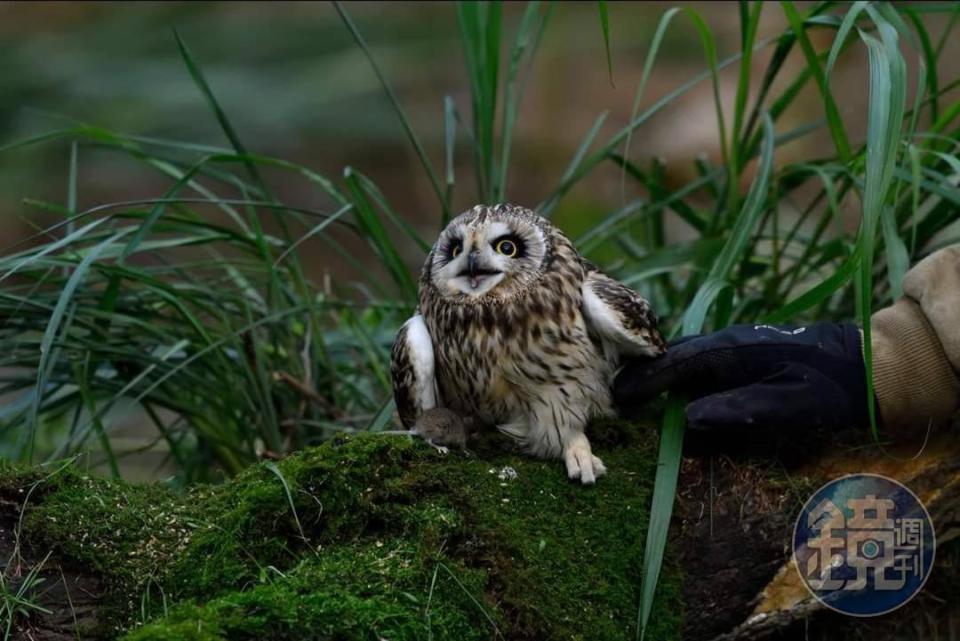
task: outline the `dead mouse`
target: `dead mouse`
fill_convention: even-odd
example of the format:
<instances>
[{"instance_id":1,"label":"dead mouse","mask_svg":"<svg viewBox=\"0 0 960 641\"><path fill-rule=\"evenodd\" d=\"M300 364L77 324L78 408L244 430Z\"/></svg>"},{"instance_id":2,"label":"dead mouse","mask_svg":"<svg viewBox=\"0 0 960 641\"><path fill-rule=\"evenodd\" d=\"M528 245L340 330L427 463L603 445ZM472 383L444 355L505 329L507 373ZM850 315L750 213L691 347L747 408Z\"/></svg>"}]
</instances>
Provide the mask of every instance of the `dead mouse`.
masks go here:
<instances>
[{"instance_id":1,"label":"dead mouse","mask_svg":"<svg viewBox=\"0 0 960 641\"><path fill-rule=\"evenodd\" d=\"M389 430L382 433L395 434L405 434L419 436L443 454L449 453L449 447L454 447L466 451L466 445L469 432L473 428L474 418L469 416L464 417L453 411L446 408L432 408L423 412L410 430Z\"/></svg>"}]
</instances>

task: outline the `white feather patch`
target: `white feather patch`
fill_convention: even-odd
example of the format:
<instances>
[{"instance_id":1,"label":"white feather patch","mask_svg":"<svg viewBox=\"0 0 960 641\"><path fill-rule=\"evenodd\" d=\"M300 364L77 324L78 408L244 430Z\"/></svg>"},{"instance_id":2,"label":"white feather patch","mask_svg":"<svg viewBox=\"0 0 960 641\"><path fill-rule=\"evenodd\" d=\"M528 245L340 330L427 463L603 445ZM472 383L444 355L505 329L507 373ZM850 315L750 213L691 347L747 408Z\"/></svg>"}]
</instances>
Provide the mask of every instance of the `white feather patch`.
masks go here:
<instances>
[{"instance_id":1,"label":"white feather patch","mask_svg":"<svg viewBox=\"0 0 960 641\"><path fill-rule=\"evenodd\" d=\"M649 356L657 354L657 350L646 341L624 327L621 314L602 300L594 291L591 285L591 279L587 278L582 287L582 308L584 316L591 329L601 338L604 343L613 348L617 353L634 356Z\"/></svg>"},{"instance_id":2,"label":"white feather patch","mask_svg":"<svg viewBox=\"0 0 960 641\"><path fill-rule=\"evenodd\" d=\"M415 376L415 404L423 410L431 409L437 407L437 389L435 376L434 353L431 338L422 315L416 314L406 322L406 342Z\"/></svg>"}]
</instances>

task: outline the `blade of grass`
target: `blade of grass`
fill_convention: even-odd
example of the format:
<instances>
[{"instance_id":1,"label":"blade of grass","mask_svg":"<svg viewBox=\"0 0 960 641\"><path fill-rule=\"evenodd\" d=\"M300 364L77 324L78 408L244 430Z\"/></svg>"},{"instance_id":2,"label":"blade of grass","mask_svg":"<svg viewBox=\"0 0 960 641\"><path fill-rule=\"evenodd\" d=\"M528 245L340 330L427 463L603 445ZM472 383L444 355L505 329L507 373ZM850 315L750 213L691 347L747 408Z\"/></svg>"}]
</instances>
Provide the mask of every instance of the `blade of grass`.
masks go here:
<instances>
[{"instance_id":1,"label":"blade of grass","mask_svg":"<svg viewBox=\"0 0 960 641\"><path fill-rule=\"evenodd\" d=\"M740 71L738 81L738 87L734 111L734 123L731 141L734 149L738 149L738 142L741 137L744 115L749 94L749 84L753 50L756 38L763 3L758 0L754 3L751 9L747 9L748 3L742 0L740 4L741 20L741 50L743 54L740 63ZM743 162L744 158L739 158L739 162Z\"/></svg>"},{"instance_id":2,"label":"blade of grass","mask_svg":"<svg viewBox=\"0 0 960 641\"><path fill-rule=\"evenodd\" d=\"M526 51L531 44L531 35L540 4L539 0L527 3L517 34L511 54L504 94L504 106L503 123L501 137L501 153L499 167L499 175L495 184L495 200L501 203L505 200L508 170L512 143L512 137L522 92L517 93L516 82L521 62ZM536 38L532 43L536 45Z\"/></svg>"},{"instance_id":3,"label":"blade of grass","mask_svg":"<svg viewBox=\"0 0 960 641\"><path fill-rule=\"evenodd\" d=\"M626 138L631 133L679 97L684 95L704 80L714 77L713 70L707 70L692 77L673 90L667 93L611 137L603 147L593 154L583 160L569 176L558 185L536 210L540 210L544 203L558 200L570 190L574 184L580 180L599 164L608 159L613 152ZM734 54L716 64L716 71L720 71L733 64L741 58L742 54ZM754 48L754 53L770 45L777 38L769 38L759 41Z\"/></svg>"},{"instance_id":4,"label":"blade of grass","mask_svg":"<svg viewBox=\"0 0 960 641\"><path fill-rule=\"evenodd\" d=\"M492 203L497 195L495 165L495 123L496 125L502 2L495 1L490 3L457 2L457 15L463 42L465 59L471 88L475 164L478 198L481 202Z\"/></svg>"},{"instance_id":5,"label":"blade of grass","mask_svg":"<svg viewBox=\"0 0 960 641\"><path fill-rule=\"evenodd\" d=\"M414 243L425 255L431 248L431 244L427 242L405 218L397 214L389 204L386 198L377 186L366 176L359 172L353 172L356 176L364 192L375 202L386 217Z\"/></svg>"},{"instance_id":6,"label":"blade of grass","mask_svg":"<svg viewBox=\"0 0 960 641\"><path fill-rule=\"evenodd\" d=\"M521 103L527 87L527 82L532 74L533 61L541 43L548 24L557 4L556 0L547 0L545 9L543 12L539 27L529 48L530 52L527 58L526 73L523 80L518 83L517 100L517 104Z\"/></svg>"},{"instance_id":7,"label":"blade of grass","mask_svg":"<svg viewBox=\"0 0 960 641\"><path fill-rule=\"evenodd\" d=\"M396 409L395 402L391 395L384 402L364 429L368 431L376 432L383 431L388 422L390 421Z\"/></svg>"},{"instance_id":8,"label":"blade of grass","mask_svg":"<svg viewBox=\"0 0 960 641\"><path fill-rule=\"evenodd\" d=\"M432 187L440 203L444 216L450 217L450 204L444 196L444 192L437 177L432 164L429 160L424 149L391 85L386 79L361 34L345 9L339 1L334 0L333 5L342 20L356 43L365 55L400 120L408 139L412 145L430 181Z\"/></svg>"},{"instance_id":9,"label":"blade of grass","mask_svg":"<svg viewBox=\"0 0 960 641\"><path fill-rule=\"evenodd\" d=\"M636 119L640 104L649 76L658 53L666 30L674 16L679 12L680 8L675 7L668 10L661 16L646 55L639 85L635 93L630 118L631 122ZM633 130L631 129L627 133L624 144L623 159L629 163L629 153ZM621 172L621 203L626 204L625 186L626 165Z\"/></svg>"},{"instance_id":10,"label":"blade of grass","mask_svg":"<svg viewBox=\"0 0 960 641\"><path fill-rule=\"evenodd\" d=\"M42 258L63 248L73 244L85 236L90 232L108 220L105 218L96 220L81 228L66 235L62 238L44 246L37 253L30 252L20 260L14 264L0 276L0 283L24 268L28 267L35 262ZM74 217L70 220L74 220L78 217Z\"/></svg>"},{"instance_id":11,"label":"blade of grass","mask_svg":"<svg viewBox=\"0 0 960 641\"><path fill-rule=\"evenodd\" d=\"M715 255L721 248L724 241L722 238L710 238L702 237L695 240L669 244L656 251L640 256L630 266L630 275L619 279L629 286L638 283L658 274L673 273L682 266L695 262L699 257Z\"/></svg>"},{"instance_id":12,"label":"blade of grass","mask_svg":"<svg viewBox=\"0 0 960 641\"><path fill-rule=\"evenodd\" d=\"M188 47L175 28L173 33L181 56L193 80L200 90L225 134L233 147L239 155L244 157L248 155L246 149L211 89L203 73L197 64ZM266 191L265 184L255 164L246 160L244 163L251 179Z\"/></svg>"},{"instance_id":13,"label":"blade of grass","mask_svg":"<svg viewBox=\"0 0 960 641\"><path fill-rule=\"evenodd\" d=\"M939 58L952 33L954 27L960 17L960 6L952 4L948 5L951 11L950 16L938 42L935 51L936 57Z\"/></svg>"},{"instance_id":14,"label":"blade of grass","mask_svg":"<svg viewBox=\"0 0 960 641\"><path fill-rule=\"evenodd\" d=\"M910 239L910 255L915 257L917 250L917 244L918 214L920 206L921 164L920 154L916 146L908 145L908 152L910 164L911 178L910 228L911 232Z\"/></svg>"},{"instance_id":15,"label":"blade of grass","mask_svg":"<svg viewBox=\"0 0 960 641\"><path fill-rule=\"evenodd\" d=\"M615 89L615 83L613 77L609 30L608 9L606 0L598 0L598 6L600 22L604 42L609 80L611 85Z\"/></svg>"},{"instance_id":16,"label":"blade of grass","mask_svg":"<svg viewBox=\"0 0 960 641\"><path fill-rule=\"evenodd\" d=\"M570 162L561 179L562 183L570 180L577 168L581 163L584 156L589 149L604 123L609 112L604 111L594 122L591 128L584 137ZM559 196L548 200L537 206L536 211L541 215L548 218L556 206L559 202Z\"/></svg>"},{"instance_id":17,"label":"blade of grass","mask_svg":"<svg viewBox=\"0 0 960 641\"><path fill-rule=\"evenodd\" d=\"M739 205L739 179L741 170L747 159L740 144L741 134L746 106L750 90L752 52L756 37L763 3L759 0L753 3L751 9L745 0L740 1L741 28L741 50L743 54L740 63L740 70L734 107L734 120L730 143L727 198L726 211L735 211Z\"/></svg>"},{"instance_id":18,"label":"blade of grass","mask_svg":"<svg viewBox=\"0 0 960 641\"><path fill-rule=\"evenodd\" d=\"M857 0L845 14L838 29L825 66L823 74L828 81L832 73L833 68L838 57L845 44L850 33L856 22L869 3L869 0Z\"/></svg>"},{"instance_id":19,"label":"blade of grass","mask_svg":"<svg viewBox=\"0 0 960 641\"><path fill-rule=\"evenodd\" d=\"M444 99L445 145L445 180L446 184L445 193L446 202L452 203L455 184L455 149L457 124L459 120L455 105L451 96L447 95ZM441 229L446 227L453 214L446 208L441 215Z\"/></svg>"},{"instance_id":20,"label":"blade of grass","mask_svg":"<svg viewBox=\"0 0 960 641\"><path fill-rule=\"evenodd\" d=\"M718 298L726 291L730 290L732 284L723 278L709 275L697 291L683 318L682 331L684 335L701 332L704 326L709 309Z\"/></svg>"},{"instance_id":21,"label":"blade of grass","mask_svg":"<svg viewBox=\"0 0 960 641\"><path fill-rule=\"evenodd\" d=\"M928 32L918 14L907 5L899 9L905 13L913 25L919 39L924 60L924 72L923 77L929 92L927 100L930 106L930 121L936 121L939 116L939 82L937 70L938 55L935 51ZM912 118L916 118L919 114L919 99L913 110Z\"/></svg>"},{"instance_id":22,"label":"blade of grass","mask_svg":"<svg viewBox=\"0 0 960 641\"><path fill-rule=\"evenodd\" d=\"M485 151L486 166L485 171L490 191L488 197L491 203L495 200L494 186L492 182L496 175L496 162L495 145L499 82L500 39L502 28L502 0L490 0L486 5L485 30L483 34L484 54L483 74L484 78L484 105L481 122L484 134L482 141Z\"/></svg>"},{"instance_id":23,"label":"blade of grass","mask_svg":"<svg viewBox=\"0 0 960 641\"><path fill-rule=\"evenodd\" d=\"M353 199L355 217L360 228L373 248L378 254L394 280L404 298L409 301L415 301L417 297L417 287L410 274L396 247L373 208L358 176L349 166L344 172L345 182Z\"/></svg>"},{"instance_id":24,"label":"blade of grass","mask_svg":"<svg viewBox=\"0 0 960 641\"><path fill-rule=\"evenodd\" d=\"M861 256L859 247L857 247L849 258L825 280L808 291L787 303L781 308L765 318L765 322L773 324L786 322L795 318L803 312L810 309L826 300L850 281L860 267Z\"/></svg>"},{"instance_id":25,"label":"blade of grass","mask_svg":"<svg viewBox=\"0 0 960 641\"><path fill-rule=\"evenodd\" d=\"M467 588L453 572L442 562L438 562L438 566L445 570L461 590L473 603L486 619L493 629L494 634L494 638L500 639L504 638L496 622L487 611L483 605Z\"/></svg>"},{"instance_id":26,"label":"blade of grass","mask_svg":"<svg viewBox=\"0 0 960 641\"><path fill-rule=\"evenodd\" d=\"M858 244L862 254L861 268L858 275L856 291L857 312L862 325L867 385L867 399L872 432L875 439L879 439L873 394L871 329L870 321L873 286L873 260L877 226L882 214L892 178L905 106L905 66L898 47L896 30L878 15L871 14L881 36L881 41L861 31L860 36L867 46L869 57L869 92L863 213Z\"/></svg>"},{"instance_id":27,"label":"blade of grass","mask_svg":"<svg viewBox=\"0 0 960 641\"><path fill-rule=\"evenodd\" d=\"M40 406L43 400L48 377L53 365L53 341L61 328L74 295L90 268L104 250L132 230L128 229L114 234L88 251L67 280L46 326L40 345L40 357L37 367L36 394L30 408L25 437L28 442L27 451L27 460L32 462L37 426L38 426Z\"/></svg>"},{"instance_id":28,"label":"blade of grass","mask_svg":"<svg viewBox=\"0 0 960 641\"><path fill-rule=\"evenodd\" d=\"M706 217L684 201L685 197L703 188L708 188L721 176L721 172L707 169L705 174L700 175L677 190L671 193L663 183L664 168L657 159L652 160L658 168L658 177L652 177L646 172L642 172L632 163L628 162L622 157L616 154L611 154L610 159L629 175L644 185L650 193L651 199L650 206L661 210L672 209L683 221L694 229L701 233L706 229L707 223ZM608 224L606 219L597 226Z\"/></svg>"},{"instance_id":29,"label":"blade of grass","mask_svg":"<svg viewBox=\"0 0 960 641\"><path fill-rule=\"evenodd\" d=\"M67 209L71 218L77 213L77 193L78 171L78 146L75 139L71 144L67 196ZM73 231L73 226L72 222L67 226L66 233L69 234Z\"/></svg>"},{"instance_id":30,"label":"blade of grass","mask_svg":"<svg viewBox=\"0 0 960 641\"><path fill-rule=\"evenodd\" d=\"M912 179L910 201L910 249L908 253L901 237L897 238L908 258L916 252L917 210L919 206L920 160L919 152L915 145L909 142L915 135L921 109L923 97L927 88L927 83L931 77L929 73L923 73L927 64L922 56L918 60L919 72L917 76L913 106L909 116L909 121L905 137L906 159L909 163ZM922 23L918 23L918 31L922 34L921 41L928 43L924 45L925 50L929 47L928 38L922 27ZM896 204L902 182L895 181L893 201ZM933 102L931 106L931 120L935 120L934 112L937 97L933 88L930 89L935 93L930 98ZM897 213L894 209L890 214L895 228L897 224ZM897 287L891 289L892 293L900 290L900 278L897 282ZM932 75L932 81L936 86L937 80L937 75L935 70ZM888 263L892 259L888 253ZM936 58L931 61L936 65Z\"/></svg>"},{"instance_id":31,"label":"blade of grass","mask_svg":"<svg viewBox=\"0 0 960 641\"><path fill-rule=\"evenodd\" d=\"M294 251L304 242L327 228L331 224L338 221L341 216L353 210L353 205L348 204L342 207L325 220L320 223L309 230L283 251L276 259L273 264L275 268L280 264Z\"/></svg>"},{"instance_id":32,"label":"blade of grass","mask_svg":"<svg viewBox=\"0 0 960 641\"><path fill-rule=\"evenodd\" d=\"M759 118L761 110L765 108L767 96L793 47L796 42L796 38L792 31L786 31L777 39L778 43L765 72L760 88L743 133L743 140L752 139L754 130ZM820 2L809 11L805 24L822 24L826 21L834 21L833 16L822 16L817 14L833 6L831 2ZM805 83L809 76L811 70L805 66L797 79L803 78L801 84ZM780 112L774 106L770 106L768 110L775 123ZM752 155L755 144L751 143L748 148L752 151L746 155Z\"/></svg>"},{"instance_id":33,"label":"blade of grass","mask_svg":"<svg viewBox=\"0 0 960 641\"><path fill-rule=\"evenodd\" d=\"M768 114L763 114L764 136L757 174L744 202L743 206L730 233L730 238L714 263L708 278L727 278L747 244L757 221L764 210L773 168L775 134L772 120Z\"/></svg>"},{"instance_id":34,"label":"blade of grass","mask_svg":"<svg viewBox=\"0 0 960 641\"><path fill-rule=\"evenodd\" d=\"M676 489L682 450L683 434L685 425L684 402L679 398L671 398L668 403L662 430L651 510L642 568L637 635L642 640L652 610L659 576L664 556ZM700 333L709 307L725 288L725 283L740 256L765 208L770 176L773 170L774 128L769 114L763 114L764 141L756 179L750 189L732 232L684 317L682 332L686 335Z\"/></svg>"},{"instance_id":35,"label":"blade of grass","mask_svg":"<svg viewBox=\"0 0 960 641\"><path fill-rule=\"evenodd\" d=\"M306 536L299 518L289 485L285 477L282 472L273 461L266 461L263 466L278 478L284 490L286 497L297 527L301 540L309 546L310 542Z\"/></svg>"},{"instance_id":36,"label":"blade of grass","mask_svg":"<svg viewBox=\"0 0 960 641\"><path fill-rule=\"evenodd\" d=\"M286 309L263 317L233 330L210 344L205 346L169 369L148 385L133 399L134 403L139 403L176 374L182 374L189 366L208 354L236 341L241 336L258 328L291 316L309 311L309 305L303 305ZM229 472L238 473L244 466L229 443L214 443L222 462ZM52 459L62 458L70 450L73 440L62 443L53 454ZM80 436L80 442L88 434L90 423ZM135 380L128 384L127 390L132 390L139 381Z\"/></svg>"},{"instance_id":37,"label":"blade of grass","mask_svg":"<svg viewBox=\"0 0 960 641\"><path fill-rule=\"evenodd\" d=\"M77 405L76 417L79 417L81 409L85 406L88 413L93 416L97 414L96 402L88 384L89 374L85 363L82 365L78 363L74 365L74 374L83 403ZM105 427L97 416L94 420L94 427L103 450L110 470L111 478L116 479L121 478L116 455L113 450Z\"/></svg>"},{"instance_id":38,"label":"blade of grass","mask_svg":"<svg viewBox=\"0 0 960 641\"><path fill-rule=\"evenodd\" d=\"M486 165L483 152L480 118L482 110L483 73L482 69L483 59L479 32L480 28L479 3L465 2L458 2L456 6L458 22L463 46L465 64L471 90L471 110L473 139L474 171L478 199L482 200L486 190L486 177L483 172Z\"/></svg>"},{"instance_id":39,"label":"blade of grass","mask_svg":"<svg viewBox=\"0 0 960 641\"><path fill-rule=\"evenodd\" d=\"M783 0L781 5L807 61L808 67L812 72L817 82L824 104L829 130L836 149L842 161L849 162L851 155L849 140L826 76L820 64L819 58L808 36L802 19L791 1Z\"/></svg>"},{"instance_id":40,"label":"blade of grass","mask_svg":"<svg viewBox=\"0 0 960 641\"><path fill-rule=\"evenodd\" d=\"M638 610L636 626L636 638L642 641L645 637L646 628L653 605L656 585L662 564L667 541L680 464L685 422L685 401L681 398L675 397L668 400L662 425L657 467L655 477L652 501L642 566L641 593L641 604Z\"/></svg>"},{"instance_id":41,"label":"blade of grass","mask_svg":"<svg viewBox=\"0 0 960 641\"><path fill-rule=\"evenodd\" d=\"M225 203L235 205L246 205L283 210L294 211L315 217L326 218L331 215L320 211L267 201L253 201L242 199L221 199L217 200L181 197L177 198L147 199L123 201L101 204L85 210L73 217L73 221L109 210L140 205L179 204L208 204L213 205ZM53 232L67 226L68 220L45 227L41 232L25 237L1 250L8 251L14 248L48 236ZM27 198L25 203L43 207L53 211L60 211L61 208ZM360 233L359 228L353 223L341 219L336 222L356 233ZM104 221L111 219L105 217ZM235 234L230 235L237 238Z\"/></svg>"}]
</instances>

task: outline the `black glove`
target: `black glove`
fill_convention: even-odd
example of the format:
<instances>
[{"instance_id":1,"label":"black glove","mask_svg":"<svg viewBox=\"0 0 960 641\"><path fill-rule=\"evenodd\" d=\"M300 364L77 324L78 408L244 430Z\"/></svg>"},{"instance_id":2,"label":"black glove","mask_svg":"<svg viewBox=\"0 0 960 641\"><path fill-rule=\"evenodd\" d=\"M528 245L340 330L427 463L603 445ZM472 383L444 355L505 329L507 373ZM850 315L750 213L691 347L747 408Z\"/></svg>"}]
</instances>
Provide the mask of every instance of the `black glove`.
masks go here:
<instances>
[{"instance_id":1,"label":"black glove","mask_svg":"<svg viewBox=\"0 0 960 641\"><path fill-rule=\"evenodd\" d=\"M671 344L664 355L653 360L628 361L614 382L614 396L623 414L634 417L645 402L668 390L686 395L691 401L686 408L688 427L697 430L736 428L752 431L859 427L869 424L864 360L862 356L860 331L856 325L822 322L806 327L737 325L711 334L683 338Z\"/></svg>"}]
</instances>

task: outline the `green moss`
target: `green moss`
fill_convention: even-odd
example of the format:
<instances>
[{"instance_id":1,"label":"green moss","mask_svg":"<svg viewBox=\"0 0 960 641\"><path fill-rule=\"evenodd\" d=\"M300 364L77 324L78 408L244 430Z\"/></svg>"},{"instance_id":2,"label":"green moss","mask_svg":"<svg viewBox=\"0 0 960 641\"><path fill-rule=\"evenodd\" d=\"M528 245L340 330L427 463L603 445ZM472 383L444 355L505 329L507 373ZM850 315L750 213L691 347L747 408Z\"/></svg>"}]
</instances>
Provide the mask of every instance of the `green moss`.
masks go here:
<instances>
[{"instance_id":1,"label":"green moss","mask_svg":"<svg viewBox=\"0 0 960 641\"><path fill-rule=\"evenodd\" d=\"M442 638L481 639L491 636L489 623L485 629L482 614L470 603L469 596L446 577L439 577L432 594L422 591L430 581L429 566L409 542L395 540L378 545L340 546L304 560L296 567L284 573L273 572L262 582L246 590L233 592L199 605L191 603L177 608L165 618L136 630L126 637L127 641L153 641L181 639L372 639L411 640L428 638L433 630L442 634ZM458 579L482 595L482 572L457 568Z\"/></svg>"},{"instance_id":2,"label":"green moss","mask_svg":"<svg viewBox=\"0 0 960 641\"><path fill-rule=\"evenodd\" d=\"M27 507L25 525L35 545L48 547L99 572L109 587L109 615L100 636L110 637L129 630L128 639L353 639L492 638L499 633L517 639L620 639L632 635L639 595L640 565L655 462L655 438L651 430L609 422L593 426L594 441L611 472L592 488L567 481L562 465L489 449L476 456L452 454L444 458L423 444L404 437L372 434L340 439L287 458L275 466L257 465L223 486L204 486L183 497L156 486L137 486L92 479L67 469L41 483ZM667 562L649 640L678 638L681 612L679 573L675 563ZM0 476L0 491L26 479L22 473Z\"/></svg>"},{"instance_id":3,"label":"green moss","mask_svg":"<svg viewBox=\"0 0 960 641\"><path fill-rule=\"evenodd\" d=\"M25 507L21 538L42 552L50 550L102 576L108 593L101 616L108 620L127 621L140 603L140 596L148 583L158 581L167 566L188 547L193 529L198 521L200 502L184 499L160 485L135 486L88 476L71 467L61 466L57 468L25 470L9 466L0 473L0 495L15 499Z\"/></svg>"},{"instance_id":4,"label":"green moss","mask_svg":"<svg viewBox=\"0 0 960 641\"><path fill-rule=\"evenodd\" d=\"M277 475L263 465L253 467L216 491L204 504L204 513L210 517L198 530L192 545L169 572L172 584L178 592L191 595L208 595L242 586L267 566L290 567L310 548L349 541L380 528L382 523L399 520L399 513L417 499L410 488L404 488L400 482L404 472L416 461L424 462L429 456L409 439L392 436L372 436L352 439L338 439L324 446L303 452L281 461L276 467L290 489L296 510L295 517L283 485Z\"/></svg>"}]
</instances>

